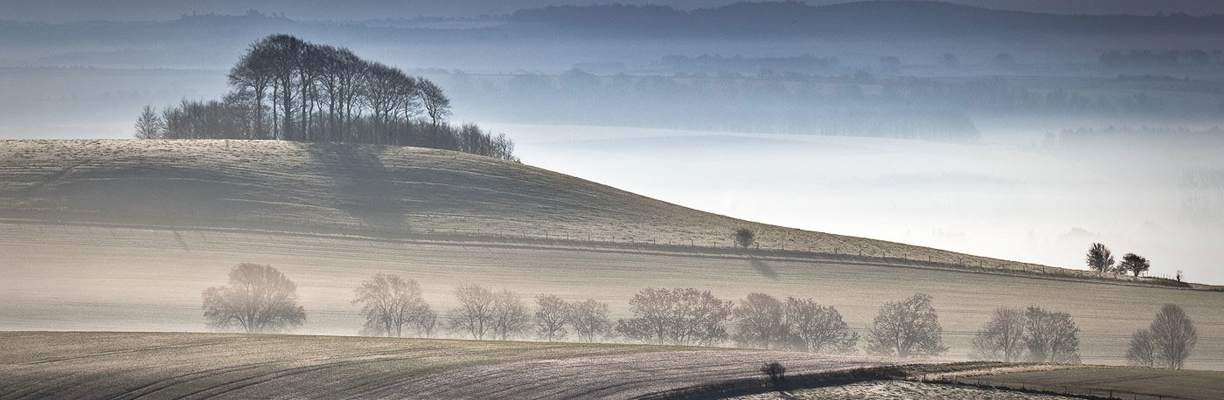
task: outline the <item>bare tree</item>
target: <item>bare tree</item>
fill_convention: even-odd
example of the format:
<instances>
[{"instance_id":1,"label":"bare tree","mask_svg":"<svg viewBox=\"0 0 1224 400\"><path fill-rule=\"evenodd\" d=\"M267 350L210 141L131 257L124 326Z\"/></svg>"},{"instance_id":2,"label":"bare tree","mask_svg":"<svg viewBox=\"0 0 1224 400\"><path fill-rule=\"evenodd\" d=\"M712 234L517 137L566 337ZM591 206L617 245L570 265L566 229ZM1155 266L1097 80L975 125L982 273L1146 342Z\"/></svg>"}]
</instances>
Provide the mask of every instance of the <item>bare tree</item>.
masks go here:
<instances>
[{"instance_id":1,"label":"bare tree","mask_svg":"<svg viewBox=\"0 0 1224 400\"><path fill-rule=\"evenodd\" d=\"M414 325L428 307L423 298L420 287L415 280L405 279L399 275L378 273L371 279L364 282L355 291L356 295L353 304L362 304L361 314L366 320L362 333L366 335L381 336L402 337L405 328Z\"/></svg>"},{"instance_id":2,"label":"bare tree","mask_svg":"<svg viewBox=\"0 0 1224 400\"><path fill-rule=\"evenodd\" d=\"M776 298L763 293L749 293L746 299L740 300L739 305L734 308L732 313L733 317L737 322L733 338L738 345L763 348L774 348L786 344L789 330L784 321L784 304Z\"/></svg>"},{"instance_id":3,"label":"bare tree","mask_svg":"<svg viewBox=\"0 0 1224 400\"><path fill-rule=\"evenodd\" d=\"M786 368L780 363L775 361L775 362L766 363L759 369L770 381L771 385L780 390L785 382L785 376Z\"/></svg>"},{"instance_id":4,"label":"bare tree","mask_svg":"<svg viewBox=\"0 0 1224 400\"><path fill-rule=\"evenodd\" d=\"M1110 250L1104 245L1100 243L1093 243L1088 252L1086 258L1086 263L1091 270L1097 272L1098 275L1109 272L1113 267L1115 260Z\"/></svg>"},{"instance_id":5,"label":"bare tree","mask_svg":"<svg viewBox=\"0 0 1224 400\"><path fill-rule=\"evenodd\" d=\"M1154 367L1156 360L1156 346L1154 338L1150 329L1142 329L1133 333L1131 339L1126 355L1126 358L1129 364L1134 365L1148 367Z\"/></svg>"},{"instance_id":6,"label":"bare tree","mask_svg":"<svg viewBox=\"0 0 1224 400\"><path fill-rule=\"evenodd\" d=\"M229 286L208 287L203 293L203 303L204 315L210 328L218 330L237 328L249 333L266 333L283 332L302 325L307 320L304 308L297 304L296 285L279 271L268 265L241 263L229 271Z\"/></svg>"},{"instance_id":7,"label":"bare tree","mask_svg":"<svg viewBox=\"0 0 1224 400\"><path fill-rule=\"evenodd\" d=\"M1149 329L1150 329L1155 347L1156 360L1162 365L1170 369L1180 369L1184 367L1186 361L1198 340L1197 333L1192 320L1181 307L1173 304L1165 304L1157 314Z\"/></svg>"},{"instance_id":8,"label":"bare tree","mask_svg":"<svg viewBox=\"0 0 1224 400\"><path fill-rule=\"evenodd\" d=\"M493 332L494 309L495 295L488 287L472 284L465 284L456 288L455 295L459 303L458 307L452 309L448 318L448 326L454 331L470 335L473 339L483 340L486 335Z\"/></svg>"},{"instance_id":9,"label":"bare tree","mask_svg":"<svg viewBox=\"0 0 1224 400\"><path fill-rule=\"evenodd\" d=\"M556 295L547 295L541 294L536 297L536 301L537 305L535 313L535 320L539 337L551 342L558 339L563 339L568 333L565 328L571 317L571 312L569 304L563 299Z\"/></svg>"},{"instance_id":10,"label":"bare tree","mask_svg":"<svg viewBox=\"0 0 1224 400\"><path fill-rule=\"evenodd\" d=\"M440 87L432 81L425 79L418 80L419 87L419 91L417 92L420 97L420 103L424 106L427 116L430 118L432 125L437 126L451 113L450 108L451 107L449 98L445 95Z\"/></svg>"},{"instance_id":11,"label":"bare tree","mask_svg":"<svg viewBox=\"0 0 1224 400\"><path fill-rule=\"evenodd\" d=\"M145 106L135 125L135 137L138 139L162 139L165 128L165 123L157 114L151 106Z\"/></svg>"},{"instance_id":12,"label":"bare tree","mask_svg":"<svg viewBox=\"0 0 1224 400\"><path fill-rule=\"evenodd\" d=\"M1025 313L1026 324L1024 341L1031 361L1041 363L1049 362L1054 363L1076 364L1080 363L1078 329L1069 313L1061 312L1047 311L1035 306L1030 306Z\"/></svg>"},{"instance_id":13,"label":"bare tree","mask_svg":"<svg viewBox=\"0 0 1224 400\"><path fill-rule=\"evenodd\" d=\"M837 353L842 354L854 352L860 335L851 331L839 312L831 306L823 306L810 299L804 299L788 298L785 311L785 324L789 329L793 346L799 350L817 353Z\"/></svg>"},{"instance_id":14,"label":"bare tree","mask_svg":"<svg viewBox=\"0 0 1224 400\"><path fill-rule=\"evenodd\" d=\"M616 331L624 335L627 339L662 344L697 345L712 345L727 340L728 334L724 323L730 319L733 302L717 299L708 291L701 291L691 288L661 289L648 287L630 299L630 309L635 317L618 321Z\"/></svg>"},{"instance_id":15,"label":"bare tree","mask_svg":"<svg viewBox=\"0 0 1224 400\"><path fill-rule=\"evenodd\" d=\"M437 314L428 304L422 304L424 306L419 309L415 324L422 337L429 338L433 337L436 328Z\"/></svg>"},{"instance_id":16,"label":"bare tree","mask_svg":"<svg viewBox=\"0 0 1224 400\"><path fill-rule=\"evenodd\" d=\"M493 304L493 332L498 339L503 341L521 334L530 328L531 316L526 306L517 294L505 288L501 292L495 294Z\"/></svg>"},{"instance_id":17,"label":"bare tree","mask_svg":"<svg viewBox=\"0 0 1224 400\"><path fill-rule=\"evenodd\" d=\"M1132 253L1128 253L1123 256L1122 262L1119 264L1118 269L1122 274L1130 273L1137 277L1149 270L1151 267L1150 261L1144 257Z\"/></svg>"},{"instance_id":18,"label":"bare tree","mask_svg":"<svg viewBox=\"0 0 1224 400\"><path fill-rule=\"evenodd\" d=\"M942 345L942 328L939 323L937 312L932 306L932 296L921 293L899 302L889 301L884 304L875 318L867 336L868 351L875 354L905 358L913 356L934 356L944 353L948 349Z\"/></svg>"},{"instance_id":19,"label":"bare tree","mask_svg":"<svg viewBox=\"0 0 1224 400\"><path fill-rule=\"evenodd\" d=\"M995 310L992 319L979 331L975 334L972 343L975 357L984 360L1010 362L1020 360L1025 349L1023 340L1024 336L1025 322L1024 310L1001 307Z\"/></svg>"},{"instance_id":20,"label":"bare tree","mask_svg":"<svg viewBox=\"0 0 1224 400\"><path fill-rule=\"evenodd\" d=\"M595 342L600 337L606 336L611 333L612 323L609 317L610 313L608 304L596 301L592 298L581 302L573 303L570 307L570 323L573 327L575 332L581 341L589 343Z\"/></svg>"},{"instance_id":21,"label":"bare tree","mask_svg":"<svg viewBox=\"0 0 1224 400\"><path fill-rule=\"evenodd\" d=\"M737 245L746 249L751 247L755 243L756 237L755 232L748 228L738 228L734 233L733 237Z\"/></svg>"}]
</instances>

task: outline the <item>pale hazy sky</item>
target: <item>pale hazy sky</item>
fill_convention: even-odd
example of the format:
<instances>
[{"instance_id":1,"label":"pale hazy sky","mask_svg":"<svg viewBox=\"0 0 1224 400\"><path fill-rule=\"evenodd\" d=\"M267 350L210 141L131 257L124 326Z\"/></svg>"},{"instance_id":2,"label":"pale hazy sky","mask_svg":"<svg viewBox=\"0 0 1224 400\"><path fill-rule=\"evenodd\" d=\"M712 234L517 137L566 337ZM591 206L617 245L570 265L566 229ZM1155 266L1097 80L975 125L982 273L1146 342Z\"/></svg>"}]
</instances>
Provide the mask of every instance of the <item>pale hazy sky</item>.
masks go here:
<instances>
[{"instance_id":1,"label":"pale hazy sky","mask_svg":"<svg viewBox=\"0 0 1224 400\"><path fill-rule=\"evenodd\" d=\"M663 4L683 8L711 7L734 3L738 0L361 0L339 1L311 0L6 0L0 0L0 19L30 21L130 20L173 19L183 14L200 13L215 13L236 14L252 9L273 13L283 13L292 18L350 20L429 16L469 16L506 14L518 9L562 4ZM1224 1L1212 0L949 0L949 2L976 5L989 8L1062 13L1110 14L1121 13L1150 15L1159 12L1169 13L1182 12L1195 15L1224 14ZM848 0L806 0L807 4L825 4L842 3Z\"/></svg>"}]
</instances>

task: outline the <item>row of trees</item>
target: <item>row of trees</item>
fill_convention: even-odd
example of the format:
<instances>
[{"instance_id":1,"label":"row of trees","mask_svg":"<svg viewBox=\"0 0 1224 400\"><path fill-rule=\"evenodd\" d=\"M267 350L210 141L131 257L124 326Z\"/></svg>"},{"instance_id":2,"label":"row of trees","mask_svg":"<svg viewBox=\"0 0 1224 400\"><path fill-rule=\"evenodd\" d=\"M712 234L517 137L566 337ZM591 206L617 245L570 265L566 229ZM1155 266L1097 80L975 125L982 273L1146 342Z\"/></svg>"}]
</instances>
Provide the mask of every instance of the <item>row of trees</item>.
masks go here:
<instances>
[{"instance_id":1,"label":"row of trees","mask_svg":"<svg viewBox=\"0 0 1224 400\"><path fill-rule=\"evenodd\" d=\"M612 322L608 304L591 299L571 302L550 294L537 295L533 309L517 293L468 283L454 289L457 305L449 310L443 324L454 334L478 340L505 340L530 336L546 341L566 340L571 332L582 342L606 341L618 336L624 340L656 344L712 346L731 340L738 346L837 354L855 353L861 339L868 354L902 358L939 356L949 350L942 342L943 331L931 295L920 293L899 301L883 303L864 337L851 330L835 307L822 305L811 299L779 299L764 293L752 293L738 301L718 299L711 292L690 288L646 288L629 300L631 317ZM304 324L307 314L297 302L296 285L276 269L266 265L240 264L229 272L229 285L204 290L204 309L209 328L221 330L236 329L251 333L284 332ZM1024 310L1003 307L995 310L991 319L972 337L973 356L982 360L1080 363L1078 328L1070 314L1031 306ZM362 335L400 337L410 334L433 337L439 316L424 300L418 282L393 274L379 273L356 288L354 302L365 320ZM1126 357L1132 364L1182 368L1198 339L1192 321L1179 306L1165 304L1149 328L1134 332Z\"/></svg>"},{"instance_id":2,"label":"row of trees","mask_svg":"<svg viewBox=\"0 0 1224 400\"><path fill-rule=\"evenodd\" d=\"M495 136L472 125L453 126L446 121L452 110L450 100L440 86L425 78L409 76L400 69L360 58L349 49L307 42L290 35L279 34L269 36L251 45L228 74L231 92L219 100L205 101L184 100L179 106L165 108L160 115L147 106L136 123L137 138L188 139L262 139L316 142L342 142L415 146L448 149L513 160L513 142L503 135Z\"/></svg>"}]
</instances>

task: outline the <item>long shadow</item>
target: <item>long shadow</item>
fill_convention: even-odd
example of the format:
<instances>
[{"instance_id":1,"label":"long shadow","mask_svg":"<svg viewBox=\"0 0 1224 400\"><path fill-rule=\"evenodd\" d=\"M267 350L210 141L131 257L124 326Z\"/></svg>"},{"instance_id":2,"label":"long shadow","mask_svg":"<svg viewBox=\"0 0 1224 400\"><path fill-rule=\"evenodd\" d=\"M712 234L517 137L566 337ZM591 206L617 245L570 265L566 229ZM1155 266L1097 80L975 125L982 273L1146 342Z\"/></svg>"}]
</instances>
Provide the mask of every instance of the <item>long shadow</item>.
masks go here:
<instances>
[{"instance_id":1,"label":"long shadow","mask_svg":"<svg viewBox=\"0 0 1224 400\"><path fill-rule=\"evenodd\" d=\"M410 211L404 199L403 193L395 184L394 174L383 164L379 153L383 147L377 146L334 144L303 144L315 159L322 173L333 180L336 208L358 221L363 229L373 229L381 231L398 232L408 231L407 215Z\"/></svg>"},{"instance_id":2,"label":"long shadow","mask_svg":"<svg viewBox=\"0 0 1224 400\"><path fill-rule=\"evenodd\" d=\"M766 263L762 260L755 258L750 258L749 262L754 269L763 276L772 280L778 280L778 274Z\"/></svg>"}]
</instances>

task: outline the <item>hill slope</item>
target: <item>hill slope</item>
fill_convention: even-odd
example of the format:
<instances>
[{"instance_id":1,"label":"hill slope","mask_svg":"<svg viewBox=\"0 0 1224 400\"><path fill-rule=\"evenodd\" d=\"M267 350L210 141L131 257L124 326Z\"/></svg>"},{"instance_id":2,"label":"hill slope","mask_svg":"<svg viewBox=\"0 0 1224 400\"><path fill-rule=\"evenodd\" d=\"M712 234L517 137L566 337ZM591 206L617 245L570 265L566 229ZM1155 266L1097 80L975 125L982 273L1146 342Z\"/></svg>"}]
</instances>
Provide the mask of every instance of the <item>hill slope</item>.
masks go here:
<instances>
[{"instance_id":1,"label":"hill slope","mask_svg":"<svg viewBox=\"0 0 1224 400\"><path fill-rule=\"evenodd\" d=\"M475 283L513 290L526 300L543 292L571 300L595 299L609 304L612 319L629 316L628 299L645 287L696 287L726 299L740 299L752 292L811 299L838 308L851 328L863 335L881 304L920 292L934 294L951 360L969 356L971 336L998 306L1022 307L1033 305L1070 312L1081 330L1081 347L1085 362L1124 364L1122 348L1132 331L1148 324L1162 303L1179 303L1196 320L1201 337L1191 368L1224 369L1224 316L1218 313L1224 292L1171 289L1116 280L1067 279L1050 267L1047 275L1024 273L1019 268L1039 268L912 246L755 224L692 210L536 168L447 152L405 148L361 147L264 142L0 141L0 330L198 331L204 329L199 293L223 282L227 270L240 261L271 264L293 279L310 320L297 332L346 335L357 334L363 324L352 291L375 272L397 273L420 282L425 298L445 319L454 304L455 285ZM765 247L786 245L788 250L727 250L730 231L740 225L759 229ZM926 257L984 263L971 274L950 264L927 263ZM893 258L845 256L850 249L888 253Z\"/></svg>"},{"instance_id":2,"label":"hill slope","mask_svg":"<svg viewBox=\"0 0 1224 400\"><path fill-rule=\"evenodd\" d=\"M566 239L575 242L676 244L707 248L732 246L731 233L738 227L755 229L761 249L893 258L982 267L1053 272L1052 268L980 257L896 243L765 225L685 208L539 168L452 152L416 148L251 141L156 141L106 140L98 141L0 141L0 219L172 227L215 228L400 238L406 235L457 234L461 236Z\"/></svg>"}]
</instances>

